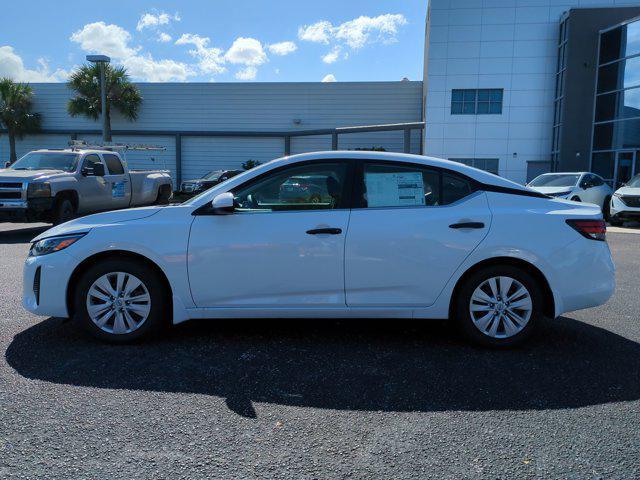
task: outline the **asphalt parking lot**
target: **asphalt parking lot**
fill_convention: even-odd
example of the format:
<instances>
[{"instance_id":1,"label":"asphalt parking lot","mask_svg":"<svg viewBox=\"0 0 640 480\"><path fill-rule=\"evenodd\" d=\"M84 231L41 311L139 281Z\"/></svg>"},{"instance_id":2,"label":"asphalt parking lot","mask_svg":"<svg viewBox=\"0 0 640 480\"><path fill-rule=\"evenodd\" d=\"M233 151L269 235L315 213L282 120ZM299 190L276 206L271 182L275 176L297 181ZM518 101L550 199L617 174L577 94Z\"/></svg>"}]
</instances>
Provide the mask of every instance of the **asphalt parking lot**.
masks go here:
<instances>
[{"instance_id":1,"label":"asphalt parking lot","mask_svg":"<svg viewBox=\"0 0 640 480\"><path fill-rule=\"evenodd\" d=\"M21 271L29 240L43 229L26 225L0 226L0 478L324 478L640 478L640 234L610 232L609 239L617 267L618 287L614 298L604 307L574 313L545 325L528 346L510 351L487 351L464 345L444 322L376 321L237 321L188 323L153 341L133 346L106 346L83 336L59 319L33 317L20 307Z\"/></svg>"}]
</instances>

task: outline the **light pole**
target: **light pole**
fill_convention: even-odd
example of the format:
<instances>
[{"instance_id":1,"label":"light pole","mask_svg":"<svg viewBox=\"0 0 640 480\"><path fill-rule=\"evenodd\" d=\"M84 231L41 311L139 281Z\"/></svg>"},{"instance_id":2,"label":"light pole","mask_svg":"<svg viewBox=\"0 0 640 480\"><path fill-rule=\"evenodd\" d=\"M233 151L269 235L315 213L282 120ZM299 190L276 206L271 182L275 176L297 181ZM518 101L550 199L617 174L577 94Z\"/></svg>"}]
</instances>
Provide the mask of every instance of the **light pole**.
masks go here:
<instances>
[{"instance_id":1,"label":"light pole","mask_svg":"<svg viewBox=\"0 0 640 480\"><path fill-rule=\"evenodd\" d=\"M110 57L103 55L87 55L86 60L92 63L98 64L100 68L100 78L101 100L101 111L102 123L103 141L106 142L108 134L107 131L107 101L105 73L105 65L110 63Z\"/></svg>"}]
</instances>

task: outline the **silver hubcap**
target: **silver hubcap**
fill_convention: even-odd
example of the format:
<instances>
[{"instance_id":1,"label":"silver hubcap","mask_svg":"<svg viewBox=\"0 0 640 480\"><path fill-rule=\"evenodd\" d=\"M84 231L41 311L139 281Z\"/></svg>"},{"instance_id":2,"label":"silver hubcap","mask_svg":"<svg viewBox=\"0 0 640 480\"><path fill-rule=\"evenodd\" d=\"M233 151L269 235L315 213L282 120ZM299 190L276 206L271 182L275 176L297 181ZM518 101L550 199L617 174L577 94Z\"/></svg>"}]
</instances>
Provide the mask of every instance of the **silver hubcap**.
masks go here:
<instances>
[{"instance_id":1,"label":"silver hubcap","mask_svg":"<svg viewBox=\"0 0 640 480\"><path fill-rule=\"evenodd\" d=\"M91 319L99 328L108 333L115 334L126 334L135 331L146 321L150 312L151 304L150 295L145 285L136 276L123 272L112 272L99 277L91 286L87 294L86 303L87 311Z\"/></svg>"},{"instance_id":2,"label":"silver hubcap","mask_svg":"<svg viewBox=\"0 0 640 480\"><path fill-rule=\"evenodd\" d=\"M501 276L488 279L478 286L472 295L469 307L471 318L475 326L484 334L493 338L508 338L514 336L524 329L530 319L533 307L530 293L521 283L510 277Z\"/></svg>"}]
</instances>

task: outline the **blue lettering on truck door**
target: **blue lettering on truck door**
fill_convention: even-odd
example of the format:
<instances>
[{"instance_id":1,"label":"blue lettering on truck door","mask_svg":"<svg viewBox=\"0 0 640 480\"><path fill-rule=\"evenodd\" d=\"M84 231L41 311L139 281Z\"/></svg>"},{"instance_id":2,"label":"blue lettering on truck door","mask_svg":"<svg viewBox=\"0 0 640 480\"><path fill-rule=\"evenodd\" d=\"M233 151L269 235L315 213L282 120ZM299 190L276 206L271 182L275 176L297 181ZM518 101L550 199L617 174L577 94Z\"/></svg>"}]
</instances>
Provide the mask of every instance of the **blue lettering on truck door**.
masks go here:
<instances>
[{"instance_id":1,"label":"blue lettering on truck door","mask_svg":"<svg viewBox=\"0 0 640 480\"><path fill-rule=\"evenodd\" d=\"M123 198L125 195L125 186L124 182L114 182L112 185L112 197L115 198Z\"/></svg>"}]
</instances>

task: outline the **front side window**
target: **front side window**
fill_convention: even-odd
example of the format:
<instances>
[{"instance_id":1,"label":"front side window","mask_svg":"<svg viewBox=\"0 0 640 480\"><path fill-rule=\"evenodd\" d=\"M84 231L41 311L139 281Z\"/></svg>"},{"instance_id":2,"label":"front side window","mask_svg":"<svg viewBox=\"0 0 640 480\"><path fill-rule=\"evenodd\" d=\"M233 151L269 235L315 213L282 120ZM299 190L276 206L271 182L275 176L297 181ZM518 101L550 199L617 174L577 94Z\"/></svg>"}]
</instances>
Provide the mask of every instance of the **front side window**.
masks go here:
<instances>
[{"instance_id":1,"label":"front side window","mask_svg":"<svg viewBox=\"0 0 640 480\"><path fill-rule=\"evenodd\" d=\"M83 169L85 169L92 173L96 164L101 164L100 158L95 154L90 154L85 157L83 164Z\"/></svg>"},{"instance_id":2,"label":"front side window","mask_svg":"<svg viewBox=\"0 0 640 480\"><path fill-rule=\"evenodd\" d=\"M122 165L118 156L111 154L104 154L103 157L107 165L110 174L115 175L119 175L124 174L124 170Z\"/></svg>"},{"instance_id":3,"label":"front side window","mask_svg":"<svg viewBox=\"0 0 640 480\"><path fill-rule=\"evenodd\" d=\"M451 204L463 198L472 192L472 187L469 181L460 176L450 173L444 173L437 169L415 165L396 165L370 162L364 165L362 177L360 181L360 192L358 202L362 208L415 207L433 207Z\"/></svg>"},{"instance_id":4,"label":"front side window","mask_svg":"<svg viewBox=\"0 0 640 480\"><path fill-rule=\"evenodd\" d=\"M346 179L348 165L344 162L331 162L329 163L315 163L294 167L290 167L265 176L255 181L251 181L249 185L241 185L234 193L236 212L263 212L305 210L321 210L341 208L345 206Z\"/></svg>"}]
</instances>

